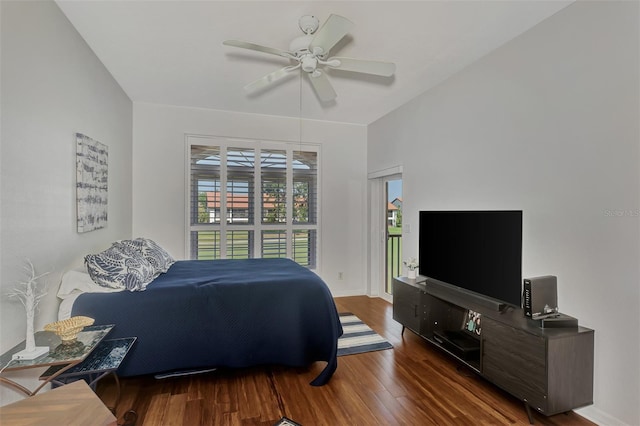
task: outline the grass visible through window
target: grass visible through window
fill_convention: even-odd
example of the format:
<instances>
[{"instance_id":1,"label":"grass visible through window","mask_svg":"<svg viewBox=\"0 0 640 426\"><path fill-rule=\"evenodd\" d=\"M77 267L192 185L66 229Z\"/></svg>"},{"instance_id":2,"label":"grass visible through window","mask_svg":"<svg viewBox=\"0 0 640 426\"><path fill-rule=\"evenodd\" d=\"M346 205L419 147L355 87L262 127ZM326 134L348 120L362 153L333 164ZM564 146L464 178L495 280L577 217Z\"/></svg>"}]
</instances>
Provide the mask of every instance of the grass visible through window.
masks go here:
<instances>
[{"instance_id":1,"label":"grass visible through window","mask_svg":"<svg viewBox=\"0 0 640 426\"><path fill-rule=\"evenodd\" d=\"M197 259L202 260L209 260L220 259L220 235L218 231L198 231L198 250ZM249 249L250 245L247 231L234 231L227 234L227 258L240 259L245 259L250 258L249 253ZM294 239L294 261L304 266L309 266L309 251L310 251L308 234L305 232L296 232ZM284 257L281 254L281 247L285 242L280 238L280 233L275 233L273 237L264 236L263 241L265 258L275 258Z\"/></svg>"}]
</instances>

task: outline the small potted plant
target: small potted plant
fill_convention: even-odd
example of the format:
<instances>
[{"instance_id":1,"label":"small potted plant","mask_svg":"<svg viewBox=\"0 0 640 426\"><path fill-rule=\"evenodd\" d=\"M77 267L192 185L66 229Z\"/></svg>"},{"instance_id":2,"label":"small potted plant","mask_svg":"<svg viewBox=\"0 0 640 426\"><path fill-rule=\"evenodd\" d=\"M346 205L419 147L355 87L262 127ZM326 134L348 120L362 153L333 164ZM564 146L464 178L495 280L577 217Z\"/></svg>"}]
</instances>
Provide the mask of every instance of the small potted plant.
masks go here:
<instances>
[{"instance_id":1,"label":"small potted plant","mask_svg":"<svg viewBox=\"0 0 640 426\"><path fill-rule=\"evenodd\" d=\"M417 270L419 265L417 259L415 258L410 258L410 259L403 262L405 266L406 266L408 270L407 273L407 277L410 279L415 279L417 275Z\"/></svg>"}]
</instances>

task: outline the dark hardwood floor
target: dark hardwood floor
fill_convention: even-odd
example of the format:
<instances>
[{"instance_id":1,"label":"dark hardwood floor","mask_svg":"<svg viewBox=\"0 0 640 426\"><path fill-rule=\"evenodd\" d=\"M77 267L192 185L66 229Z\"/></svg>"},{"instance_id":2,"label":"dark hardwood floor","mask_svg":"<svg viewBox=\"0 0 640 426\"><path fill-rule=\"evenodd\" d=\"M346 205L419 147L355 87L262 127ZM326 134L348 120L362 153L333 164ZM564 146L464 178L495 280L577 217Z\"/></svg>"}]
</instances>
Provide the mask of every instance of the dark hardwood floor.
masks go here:
<instances>
[{"instance_id":1,"label":"dark hardwood floor","mask_svg":"<svg viewBox=\"0 0 640 426\"><path fill-rule=\"evenodd\" d=\"M335 298L339 312L352 312L393 344L394 349L340 357L337 370L329 384L322 387L313 387L308 384L325 366L320 362L303 369L268 367L233 370L217 370L210 373L170 379L157 380L152 377L121 378L121 395L116 414L121 424L128 409L137 411L136 425L271 425L284 416L305 426L318 425L430 425L529 424L523 404L465 368L408 330L401 336L401 326L392 319L392 305L380 299L357 296ZM534 413L537 425L593 425L575 412L548 417ZM108 406L115 400L115 382L105 378L99 384L97 393Z\"/></svg>"}]
</instances>

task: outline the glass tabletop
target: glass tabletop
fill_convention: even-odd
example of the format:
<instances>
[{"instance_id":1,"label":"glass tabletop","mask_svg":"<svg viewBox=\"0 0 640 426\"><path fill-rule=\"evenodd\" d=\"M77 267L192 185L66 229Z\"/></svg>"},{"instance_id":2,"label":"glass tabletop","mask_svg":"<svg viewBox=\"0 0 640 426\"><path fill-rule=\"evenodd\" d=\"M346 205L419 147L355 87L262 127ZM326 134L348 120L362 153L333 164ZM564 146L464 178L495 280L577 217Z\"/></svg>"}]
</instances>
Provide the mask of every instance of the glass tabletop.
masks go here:
<instances>
[{"instance_id":1,"label":"glass tabletop","mask_svg":"<svg viewBox=\"0 0 640 426\"><path fill-rule=\"evenodd\" d=\"M136 340L136 336L127 338L111 339L106 339L101 342L97 346L86 359L66 371L58 377L58 381L68 377L91 374L99 372L107 372L117 370ZM63 365L55 365L48 368L39 378L43 380L51 376L65 366Z\"/></svg>"},{"instance_id":2,"label":"glass tabletop","mask_svg":"<svg viewBox=\"0 0 640 426\"><path fill-rule=\"evenodd\" d=\"M32 360L12 360L12 355L26 348L24 341L0 356L0 365L7 366L4 371L18 370L36 367L40 367L63 364L75 364L85 359L91 352L109 333L113 329L114 325L95 325L86 327L79 333L76 339L68 342L63 342L54 332L40 331L35 333L35 338L36 346L49 346L49 353L41 356Z\"/></svg>"}]
</instances>

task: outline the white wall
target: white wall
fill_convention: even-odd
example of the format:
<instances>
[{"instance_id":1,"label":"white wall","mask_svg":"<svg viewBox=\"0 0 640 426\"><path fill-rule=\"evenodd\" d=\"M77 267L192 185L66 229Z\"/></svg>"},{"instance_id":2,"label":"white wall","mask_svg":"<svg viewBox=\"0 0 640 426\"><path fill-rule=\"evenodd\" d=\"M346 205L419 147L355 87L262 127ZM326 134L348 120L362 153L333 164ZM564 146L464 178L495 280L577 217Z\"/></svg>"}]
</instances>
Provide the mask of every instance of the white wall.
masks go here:
<instances>
[{"instance_id":1,"label":"white wall","mask_svg":"<svg viewBox=\"0 0 640 426\"><path fill-rule=\"evenodd\" d=\"M53 2L49 1L15 2L2 0L0 4L1 26L1 111L1 237L0 241L1 297L0 351L4 352L25 338L25 313L19 301L8 301L4 293L25 277L22 272L24 258L29 258L40 272L51 272L43 279L48 285L48 295L41 303L36 318L36 330L56 319L57 305L56 291L63 270L80 264L85 253L105 249L111 241L131 236L131 199L132 103ZM76 233L75 194L75 132L81 132L107 145L109 149L109 204L107 228L84 234ZM0 396L2 405L21 396L1 385ZM26 370L25 377L33 376L36 383L38 374Z\"/></svg>"},{"instance_id":2,"label":"white wall","mask_svg":"<svg viewBox=\"0 0 640 426\"><path fill-rule=\"evenodd\" d=\"M150 104L134 103L133 232L135 236L145 236L155 240L177 258L184 258L186 249L185 232L185 175L186 153L185 134L192 134L299 142L299 119ZM328 284L334 296L364 294L366 290L366 155L366 126L304 120L302 126L302 141L321 145L320 167L321 231L320 267L317 272ZM338 272L343 272L343 280L338 280Z\"/></svg>"},{"instance_id":3,"label":"white wall","mask_svg":"<svg viewBox=\"0 0 640 426\"><path fill-rule=\"evenodd\" d=\"M595 404L579 412L604 424L640 424L640 378L639 369L640 349L639 282L640 237L639 26L638 2L577 2L515 39L428 92L369 126L368 171L403 165L404 222L416 231L419 209L520 209L524 210L523 276L557 275L559 306L563 312L578 317L582 325L595 329ZM405 236L406 257L417 254L417 231Z\"/></svg>"}]
</instances>

